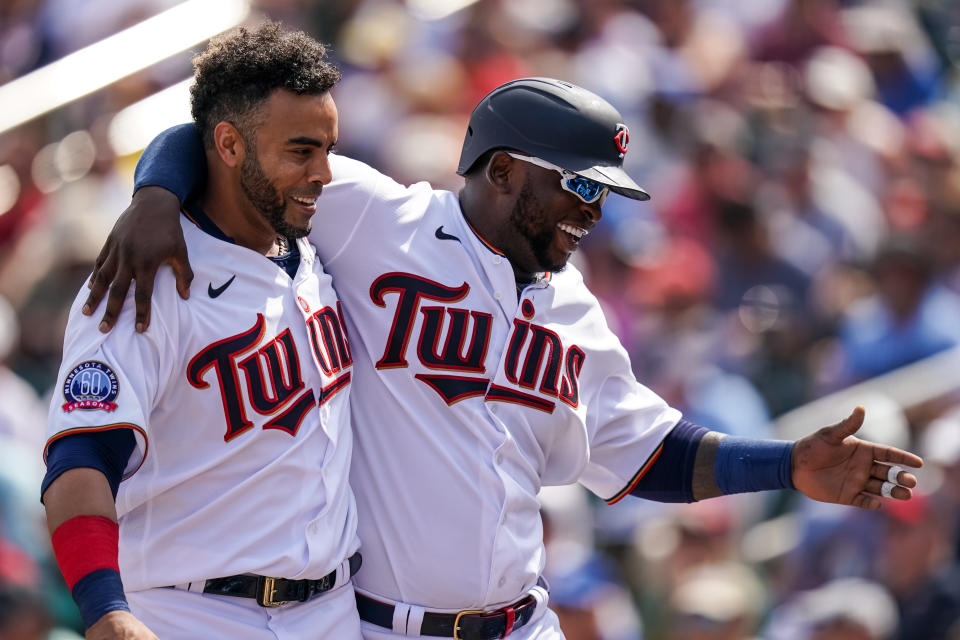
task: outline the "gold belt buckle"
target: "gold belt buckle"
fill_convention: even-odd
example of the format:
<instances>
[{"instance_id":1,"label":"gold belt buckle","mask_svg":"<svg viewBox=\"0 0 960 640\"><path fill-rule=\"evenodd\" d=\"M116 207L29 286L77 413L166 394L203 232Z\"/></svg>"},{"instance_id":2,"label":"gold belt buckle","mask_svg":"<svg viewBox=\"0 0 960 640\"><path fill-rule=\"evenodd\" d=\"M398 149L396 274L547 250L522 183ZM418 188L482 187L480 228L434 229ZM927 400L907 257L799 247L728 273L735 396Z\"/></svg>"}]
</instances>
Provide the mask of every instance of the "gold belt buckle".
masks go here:
<instances>
[{"instance_id":1,"label":"gold belt buckle","mask_svg":"<svg viewBox=\"0 0 960 640\"><path fill-rule=\"evenodd\" d=\"M482 614L485 612L482 610L466 610L459 612L456 616L454 624L453 635L454 640L462 640L459 635L460 629L460 619L465 615Z\"/></svg>"},{"instance_id":2,"label":"gold belt buckle","mask_svg":"<svg viewBox=\"0 0 960 640\"><path fill-rule=\"evenodd\" d=\"M269 577L262 577L261 581L262 585L262 594L257 599L258 604L264 607L277 607L287 603L287 601L277 601L273 599L276 593L275 578Z\"/></svg>"}]
</instances>

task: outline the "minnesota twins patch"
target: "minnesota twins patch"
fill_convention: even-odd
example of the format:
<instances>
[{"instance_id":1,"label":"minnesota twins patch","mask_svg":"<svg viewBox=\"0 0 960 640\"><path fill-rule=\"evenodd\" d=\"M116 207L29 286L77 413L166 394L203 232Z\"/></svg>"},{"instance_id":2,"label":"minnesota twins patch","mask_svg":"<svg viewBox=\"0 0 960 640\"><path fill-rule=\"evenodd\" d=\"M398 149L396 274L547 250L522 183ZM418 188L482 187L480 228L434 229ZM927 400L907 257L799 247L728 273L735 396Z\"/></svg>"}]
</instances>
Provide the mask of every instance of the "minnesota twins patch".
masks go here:
<instances>
[{"instance_id":1,"label":"minnesota twins patch","mask_svg":"<svg viewBox=\"0 0 960 640\"><path fill-rule=\"evenodd\" d=\"M118 394L118 383L116 375L109 366L98 361L86 361L79 364L71 370L64 381L63 392L66 401L62 406L63 412L71 412L78 409L83 410L98 410L113 411L118 407L114 402Z\"/></svg>"}]
</instances>

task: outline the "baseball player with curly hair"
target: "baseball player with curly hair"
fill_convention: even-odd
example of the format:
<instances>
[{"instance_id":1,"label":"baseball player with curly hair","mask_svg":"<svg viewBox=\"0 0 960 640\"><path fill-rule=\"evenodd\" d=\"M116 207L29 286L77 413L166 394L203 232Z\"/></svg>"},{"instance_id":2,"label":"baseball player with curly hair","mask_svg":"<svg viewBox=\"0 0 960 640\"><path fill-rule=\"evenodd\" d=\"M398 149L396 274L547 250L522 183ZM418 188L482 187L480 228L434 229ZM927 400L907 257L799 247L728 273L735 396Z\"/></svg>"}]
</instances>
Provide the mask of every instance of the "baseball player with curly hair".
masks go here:
<instances>
[{"instance_id":1,"label":"baseball player with curly hair","mask_svg":"<svg viewBox=\"0 0 960 640\"><path fill-rule=\"evenodd\" d=\"M466 182L459 194L434 189L424 182L405 187L362 162L331 155L332 181L318 201L317 223L310 236L341 297L353 348L355 393L351 401L355 438L351 483L357 498L364 565L354 578L364 637L424 636L486 640L494 638L563 638L556 617L546 606L548 592L540 576L545 560L537 493L542 486L578 482L611 504L630 494L662 501L690 501L739 492L794 488L815 499L873 509L880 507L882 496L908 500L916 478L897 465L919 466L922 460L906 452L861 441L853 435L864 421L863 409L796 442L760 441L725 436L689 422L634 378L627 355L569 257L601 218L601 207L610 193L641 200L649 197L622 168L630 133L620 114L600 97L564 81L531 77L506 83L486 96L471 114L458 170ZM85 312L91 314L110 288L102 329L109 332L134 275L137 323L149 323L150 275L163 260L173 260L185 288L192 278L172 222L179 201L193 190L203 160L197 133L188 125L166 132L147 149L138 168L138 191L100 254ZM208 286L206 275L195 271L196 297Z\"/></svg>"},{"instance_id":2,"label":"baseball player with curly hair","mask_svg":"<svg viewBox=\"0 0 960 640\"><path fill-rule=\"evenodd\" d=\"M154 321L145 332L134 332L132 313L120 315L121 330L104 335L81 311L82 297L71 308L59 378L60 395L51 403L43 494L55 555L87 627L86 638L121 639L222 637L250 639L360 638L360 628L350 576L359 567L356 506L348 482L352 443L348 398L353 366L339 301L307 237L317 197L332 177L328 154L338 137L337 110L329 92L340 75L325 59L323 46L301 33L285 33L269 24L216 39L196 58L192 108L208 170L205 187L185 202L174 223L192 257L194 273L210 283L203 295L180 301L174 274L166 269L157 275Z\"/></svg>"}]
</instances>

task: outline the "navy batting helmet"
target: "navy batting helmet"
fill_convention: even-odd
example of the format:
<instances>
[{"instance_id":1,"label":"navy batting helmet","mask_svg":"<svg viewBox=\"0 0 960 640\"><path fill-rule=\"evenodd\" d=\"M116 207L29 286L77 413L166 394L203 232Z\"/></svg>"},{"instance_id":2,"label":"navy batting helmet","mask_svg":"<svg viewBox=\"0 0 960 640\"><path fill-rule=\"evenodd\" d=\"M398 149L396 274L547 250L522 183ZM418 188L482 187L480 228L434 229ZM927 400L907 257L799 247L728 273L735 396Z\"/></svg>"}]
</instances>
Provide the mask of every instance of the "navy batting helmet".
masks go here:
<instances>
[{"instance_id":1,"label":"navy batting helmet","mask_svg":"<svg viewBox=\"0 0 960 640\"><path fill-rule=\"evenodd\" d=\"M525 78L508 82L496 88L481 100L471 114L457 172L463 176L485 152L500 148L509 148L540 158L569 171L609 186L612 191L637 200L646 200L650 197L622 168L629 141L629 132L619 112L602 98L578 86L552 78Z\"/></svg>"}]
</instances>

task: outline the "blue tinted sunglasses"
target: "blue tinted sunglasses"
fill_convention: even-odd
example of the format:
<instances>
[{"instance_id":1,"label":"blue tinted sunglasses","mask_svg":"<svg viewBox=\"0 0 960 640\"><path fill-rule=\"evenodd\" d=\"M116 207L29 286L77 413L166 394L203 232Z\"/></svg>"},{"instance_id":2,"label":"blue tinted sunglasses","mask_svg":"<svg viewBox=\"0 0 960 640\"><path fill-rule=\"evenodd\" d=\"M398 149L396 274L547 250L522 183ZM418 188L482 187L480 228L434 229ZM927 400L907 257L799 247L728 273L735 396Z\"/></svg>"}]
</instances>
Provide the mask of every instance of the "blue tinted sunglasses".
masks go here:
<instances>
[{"instance_id":1,"label":"blue tinted sunglasses","mask_svg":"<svg viewBox=\"0 0 960 640\"><path fill-rule=\"evenodd\" d=\"M561 174L561 186L564 190L572 193L585 203L590 204L598 202L602 205L610 189L606 185L579 175L536 157L517 154L510 152L505 152L511 157L548 169L556 171Z\"/></svg>"}]
</instances>

